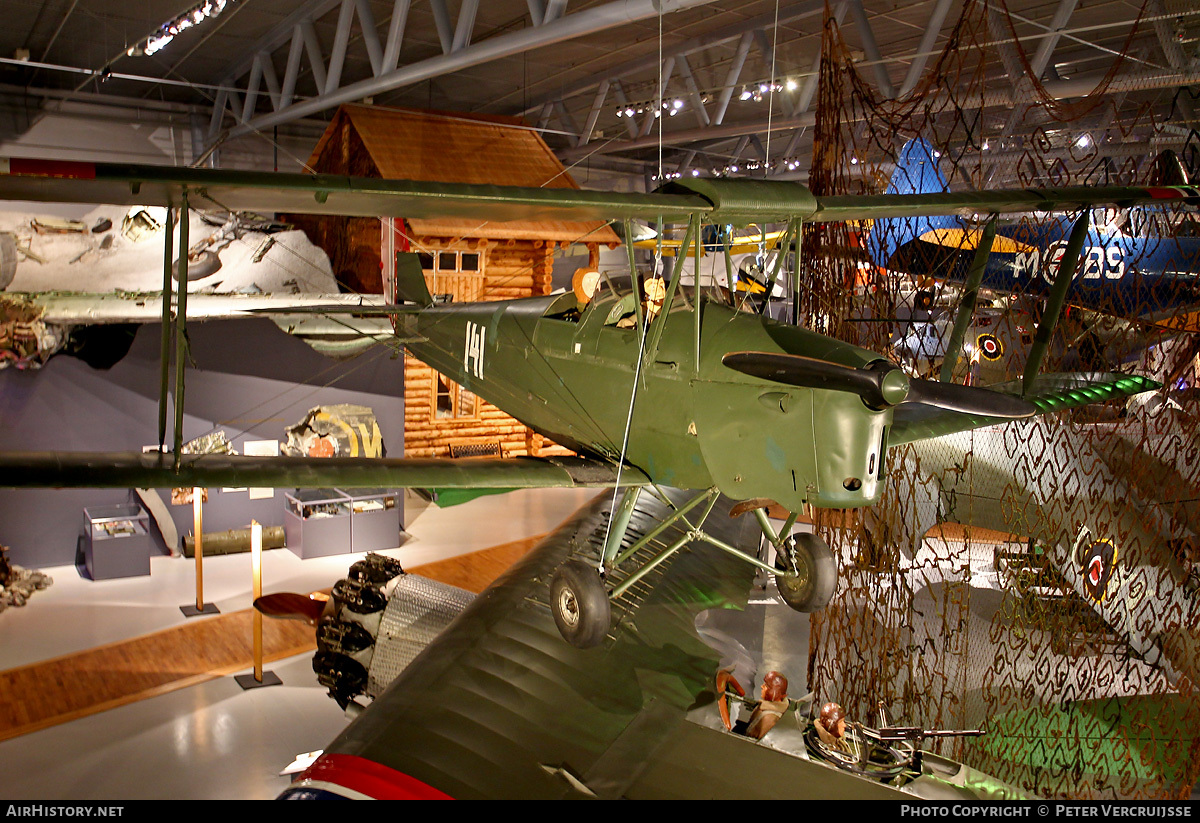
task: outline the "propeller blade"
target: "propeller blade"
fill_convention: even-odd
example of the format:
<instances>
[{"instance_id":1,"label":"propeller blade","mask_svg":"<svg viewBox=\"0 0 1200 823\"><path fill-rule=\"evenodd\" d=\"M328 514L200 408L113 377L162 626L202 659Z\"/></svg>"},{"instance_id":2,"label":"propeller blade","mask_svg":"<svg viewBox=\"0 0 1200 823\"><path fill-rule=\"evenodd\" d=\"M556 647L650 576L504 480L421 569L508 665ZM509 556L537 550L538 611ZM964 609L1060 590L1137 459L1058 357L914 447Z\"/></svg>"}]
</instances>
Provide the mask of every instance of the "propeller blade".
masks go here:
<instances>
[{"instance_id":1,"label":"propeller blade","mask_svg":"<svg viewBox=\"0 0 1200 823\"><path fill-rule=\"evenodd\" d=\"M831 362L798 355L764 352L733 352L725 355L722 361L727 367L751 376L799 387L843 391L858 394L870 408L881 409L907 403L915 403L962 413L1009 419L1018 419L1036 415L1037 407L1022 398L978 387L909 378L898 367L881 361L862 368L854 368Z\"/></svg>"},{"instance_id":2,"label":"propeller blade","mask_svg":"<svg viewBox=\"0 0 1200 823\"><path fill-rule=\"evenodd\" d=\"M301 620L315 626L322 615L327 601L316 599L302 594L286 592L262 596L254 600L253 606L263 615L276 618Z\"/></svg>"},{"instance_id":3,"label":"propeller blade","mask_svg":"<svg viewBox=\"0 0 1200 823\"><path fill-rule=\"evenodd\" d=\"M906 402L917 403L968 414L1010 419L1020 419L1030 417L1037 413L1037 406L1017 396L994 391L984 388L934 381L913 379L911 383L911 390Z\"/></svg>"},{"instance_id":4,"label":"propeller blade","mask_svg":"<svg viewBox=\"0 0 1200 823\"><path fill-rule=\"evenodd\" d=\"M843 391L858 394L869 407L880 409L903 402L909 391L909 380L903 372L894 367L856 369L831 362L799 355L763 352L737 352L724 355L722 362L725 366L748 375L799 387Z\"/></svg>"}]
</instances>

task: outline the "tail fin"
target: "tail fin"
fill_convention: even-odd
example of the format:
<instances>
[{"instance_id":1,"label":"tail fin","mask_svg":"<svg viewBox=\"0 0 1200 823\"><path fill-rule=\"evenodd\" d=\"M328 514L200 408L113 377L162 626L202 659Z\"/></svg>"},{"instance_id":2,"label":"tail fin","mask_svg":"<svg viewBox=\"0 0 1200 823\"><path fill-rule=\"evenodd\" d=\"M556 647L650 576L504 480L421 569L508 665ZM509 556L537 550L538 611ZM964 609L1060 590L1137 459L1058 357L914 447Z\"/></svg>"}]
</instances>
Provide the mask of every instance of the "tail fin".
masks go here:
<instances>
[{"instance_id":1,"label":"tail fin","mask_svg":"<svg viewBox=\"0 0 1200 823\"><path fill-rule=\"evenodd\" d=\"M423 308L432 305L434 301L428 289L418 254L410 252L396 254L395 283L395 301L413 303Z\"/></svg>"},{"instance_id":2,"label":"tail fin","mask_svg":"<svg viewBox=\"0 0 1200 823\"><path fill-rule=\"evenodd\" d=\"M948 191L948 185L938 166L939 153L924 138L915 138L907 143L900 152L896 167L887 190L888 194L941 193Z\"/></svg>"},{"instance_id":3,"label":"tail fin","mask_svg":"<svg viewBox=\"0 0 1200 823\"><path fill-rule=\"evenodd\" d=\"M1186 186L1190 185L1187 171L1178 155L1172 150L1168 149L1161 152L1156 158L1153 176L1152 184L1158 186Z\"/></svg>"},{"instance_id":4,"label":"tail fin","mask_svg":"<svg viewBox=\"0 0 1200 823\"><path fill-rule=\"evenodd\" d=\"M930 255L936 248L925 247L923 253L915 254L922 244L914 242L931 231L958 226L957 218L939 216L883 219L875 221L868 239L868 250L874 262L884 268L928 275L946 263L945 254ZM887 190L888 194L908 195L946 192L950 189L938 166L939 152L924 138L914 138L902 148Z\"/></svg>"}]
</instances>

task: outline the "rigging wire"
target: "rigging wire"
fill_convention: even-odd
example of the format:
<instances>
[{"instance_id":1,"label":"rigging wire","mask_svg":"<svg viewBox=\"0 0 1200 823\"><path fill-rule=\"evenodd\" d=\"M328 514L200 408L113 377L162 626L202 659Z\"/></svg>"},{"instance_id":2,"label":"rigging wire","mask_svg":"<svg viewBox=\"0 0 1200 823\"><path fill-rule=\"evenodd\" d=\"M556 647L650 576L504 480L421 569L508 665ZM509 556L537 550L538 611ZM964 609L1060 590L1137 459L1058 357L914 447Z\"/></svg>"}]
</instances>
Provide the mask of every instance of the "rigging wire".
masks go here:
<instances>
[{"instance_id":1,"label":"rigging wire","mask_svg":"<svg viewBox=\"0 0 1200 823\"><path fill-rule=\"evenodd\" d=\"M617 474L605 532L603 546L607 546L618 503L621 476L627 453L632 420L645 351L645 333L650 321L648 317L640 316L637 358L620 452L616 467ZM663 49L663 12L660 6L658 17L658 96L655 114L650 115L658 120L658 155L657 159L658 179L663 179L663 132L662 101L664 90L662 53ZM662 219L657 222L657 236L655 260L655 273L659 271L662 259ZM633 280L635 299L641 296L636 280L638 273L632 265L630 275ZM632 221L625 221L626 243L632 243ZM670 306L663 306L660 311L669 312ZM679 277L681 273L675 272L673 277ZM697 302L695 310L699 312L700 308ZM697 301L700 295L697 287ZM694 240L699 243L698 235Z\"/></svg>"},{"instance_id":2,"label":"rigging wire","mask_svg":"<svg viewBox=\"0 0 1200 823\"><path fill-rule=\"evenodd\" d=\"M771 80L768 101L768 110L766 144L764 151L764 177L769 176L771 158L770 154L772 131L771 127L772 123L774 102L778 85L776 65L778 45L779 13L779 0L775 2L775 17L772 32L771 65L770 74Z\"/></svg>"},{"instance_id":3,"label":"rigging wire","mask_svg":"<svg viewBox=\"0 0 1200 823\"><path fill-rule=\"evenodd\" d=\"M639 326L639 338L636 362L619 458L616 465L616 479L602 546L607 546L617 508L621 477L627 453L633 413L639 385L642 365L645 358L645 343L646 331L650 323L650 317L642 316ZM662 237L660 232L658 241L656 258L661 260ZM639 297L636 283L637 271L632 269L631 275L635 280L635 295ZM631 234L631 221L626 221L626 236ZM668 311L669 307L665 306L660 310ZM603 556L600 561L603 565ZM600 571L604 571L601 566Z\"/></svg>"}]
</instances>

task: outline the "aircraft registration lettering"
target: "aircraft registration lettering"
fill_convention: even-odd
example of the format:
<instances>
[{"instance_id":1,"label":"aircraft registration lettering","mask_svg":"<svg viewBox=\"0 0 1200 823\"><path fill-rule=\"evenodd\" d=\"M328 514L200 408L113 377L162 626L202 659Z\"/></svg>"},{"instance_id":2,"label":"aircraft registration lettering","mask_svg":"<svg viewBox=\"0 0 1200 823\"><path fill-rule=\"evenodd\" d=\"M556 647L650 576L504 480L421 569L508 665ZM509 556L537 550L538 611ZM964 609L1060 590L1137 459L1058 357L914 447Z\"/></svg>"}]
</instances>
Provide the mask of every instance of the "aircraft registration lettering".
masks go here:
<instances>
[{"instance_id":1,"label":"aircraft registration lettering","mask_svg":"<svg viewBox=\"0 0 1200 823\"><path fill-rule=\"evenodd\" d=\"M464 370L482 381L484 375L484 347L486 336L486 328L469 320L466 324L464 355Z\"/></svg>"},{"instance_id":2,"label":"aircraft registration lettering","mask_svg":"<svg viewBox=\"0 0 1200 823\"><path fill-rule=\"evenodd\" d=\"M1123 249L1117 246L1087 246L1083 251L1078 278L1084 280L1101 280L1118 281L1124 277L1126 270ZM1042 266L1041 254L1039 250L1017 254L1014 261L1013 272L1015 278L1024 273L1034 276L1040 270L1042 278L1047 284L1052 284L1059 270L1067 241L1057 241L1049 246L1046 251L1046 267Z\"/></svg>"}]
</instances>

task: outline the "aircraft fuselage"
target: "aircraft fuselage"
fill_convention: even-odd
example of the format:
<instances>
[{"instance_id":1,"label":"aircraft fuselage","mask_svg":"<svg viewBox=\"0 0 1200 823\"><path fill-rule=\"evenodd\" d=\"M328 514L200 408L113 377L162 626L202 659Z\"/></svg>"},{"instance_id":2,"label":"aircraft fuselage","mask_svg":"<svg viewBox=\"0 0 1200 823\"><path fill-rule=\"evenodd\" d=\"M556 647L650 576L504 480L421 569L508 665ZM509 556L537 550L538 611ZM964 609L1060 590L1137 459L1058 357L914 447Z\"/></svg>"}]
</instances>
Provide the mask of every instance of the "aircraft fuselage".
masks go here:
<instances>
[{"instance_id":1,"label":"aircraft fuselage","mask_svg":"<svg viewBox=\"0 0 1200 823\"><path fill-rule=\"evenodd\" d=\"M880 359L877 355L823 336L714 303L703 303L698 366L694 311L679 300L667 317L659 346L639 366L640 332L636 327L620 327L621 301L611 293L597 298L579 313L570 294L478 304L436 306L404 319L404 332L421 340L407 344L413 355L550 439L588 455L617 460L624 449L625 462L641 469L656 483L698 489L716 486L733 499L769 498L794 511L805 505L845 508L872 504L878 499L890 410L873 411L851 392L794 387L751 377L721 365L723 354L739 351L783 352L833 361L855 368Z\"/></svg>"}]
</instances>

